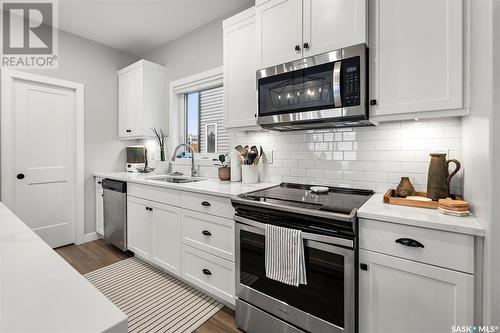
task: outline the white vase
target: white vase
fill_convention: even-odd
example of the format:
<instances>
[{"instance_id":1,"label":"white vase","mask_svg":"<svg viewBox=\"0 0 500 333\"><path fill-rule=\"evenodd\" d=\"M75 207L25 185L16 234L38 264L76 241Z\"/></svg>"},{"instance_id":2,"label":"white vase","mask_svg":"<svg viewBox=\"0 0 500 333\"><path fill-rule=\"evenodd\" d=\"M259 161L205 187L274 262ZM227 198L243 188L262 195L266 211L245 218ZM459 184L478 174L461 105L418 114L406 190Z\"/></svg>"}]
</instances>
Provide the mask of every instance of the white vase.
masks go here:
<instances>
[{"instance_id":1,"label":"white vase","mask_svg":"<svg viewBox=\"0 0 500 333\"><path fill-rule=\"evenodd\" d=\"M258 183L258 165L242 165L242 183L247 184L254 184Z\"/></svg>"}]
</instances>

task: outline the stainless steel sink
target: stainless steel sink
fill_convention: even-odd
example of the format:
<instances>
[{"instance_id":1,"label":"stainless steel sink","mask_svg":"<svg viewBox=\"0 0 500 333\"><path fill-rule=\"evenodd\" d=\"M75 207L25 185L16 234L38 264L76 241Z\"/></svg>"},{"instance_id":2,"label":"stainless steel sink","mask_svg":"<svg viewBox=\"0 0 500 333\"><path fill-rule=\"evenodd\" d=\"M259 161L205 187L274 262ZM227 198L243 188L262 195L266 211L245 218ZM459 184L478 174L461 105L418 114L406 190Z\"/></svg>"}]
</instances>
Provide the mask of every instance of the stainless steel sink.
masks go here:
<instances>
[{"instance_id":1,"label":"stainless steel sink","mask_svg":"<svg viewBox=\"0 0 500 333\"><path fill-rule=\"evenodd\" d=\"M155 176L151 177L148 177L149 180L156 181L174 183L189 183L202 181L207 179L205 178L194 177L184 176Z\"/></svg>"}]
</instances>

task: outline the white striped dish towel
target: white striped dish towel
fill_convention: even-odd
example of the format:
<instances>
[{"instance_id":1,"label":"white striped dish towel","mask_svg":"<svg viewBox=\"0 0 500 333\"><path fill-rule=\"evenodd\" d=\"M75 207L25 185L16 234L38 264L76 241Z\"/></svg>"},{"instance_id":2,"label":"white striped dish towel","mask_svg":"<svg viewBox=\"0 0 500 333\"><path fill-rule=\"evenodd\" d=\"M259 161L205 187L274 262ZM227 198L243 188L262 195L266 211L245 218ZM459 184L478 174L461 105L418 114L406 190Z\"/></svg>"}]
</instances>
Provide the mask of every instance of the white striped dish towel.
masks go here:
<instances>
[{"instance_id":1,"label":"white striped dish towel","mask_svg":"<svg viewBox=\"0 0 500 333\"><path fill-rule=\"evenodd\" d=\"M299 286L299 284L307 284L304 251L304 246L300 230L285 228L272 225L266 224L265 231L265 261L266 277L287 284L295 286Z\"/></svg>"}]
</instances>

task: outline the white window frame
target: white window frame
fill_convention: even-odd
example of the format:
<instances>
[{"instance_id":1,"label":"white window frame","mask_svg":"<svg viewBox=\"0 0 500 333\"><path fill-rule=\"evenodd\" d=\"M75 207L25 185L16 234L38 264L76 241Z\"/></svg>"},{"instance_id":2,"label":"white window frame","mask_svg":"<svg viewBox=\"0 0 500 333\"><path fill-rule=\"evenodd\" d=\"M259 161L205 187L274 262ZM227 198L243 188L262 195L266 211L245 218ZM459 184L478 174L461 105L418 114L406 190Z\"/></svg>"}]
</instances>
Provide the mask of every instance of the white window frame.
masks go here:
<instances>
[{"instance_id":1,"label":"white window frame","mask_svg":"<svg viewBox=\"0 0 500 333\"><path fill-rule=\"evenodd\" d=\"M185 135L184 124L186 117L186 102L185 95L191 93L214 88L221 87L223 84L223 67L218 67L203 72L170 82L169 87L169 139L168 148L169 153L172 153L179 143L184 143L186 140ZM206 158L208 154L201 152L198 157ZM197 139L201 142L201 138Z\"/></svg>"}]
</instances>

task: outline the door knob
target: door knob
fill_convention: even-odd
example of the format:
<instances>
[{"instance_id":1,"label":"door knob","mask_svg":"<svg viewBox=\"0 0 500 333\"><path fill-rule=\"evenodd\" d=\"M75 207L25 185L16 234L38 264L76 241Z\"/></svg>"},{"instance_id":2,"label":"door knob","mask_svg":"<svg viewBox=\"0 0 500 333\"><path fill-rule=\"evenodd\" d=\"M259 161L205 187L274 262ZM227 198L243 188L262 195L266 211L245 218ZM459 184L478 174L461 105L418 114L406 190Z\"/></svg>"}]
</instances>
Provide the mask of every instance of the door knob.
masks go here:
<instances>
[{"instance_id":1,"label":"door knob","mask_svg":"<svg viewBox=\"0 0 500 333\"><path fill-rule=\"evenodd\" d=\"M25 175L21 173L17 174L16 178L17 176L17 180L18 178L20 180L25 178Z\"/></svg>"}]
</instances>

